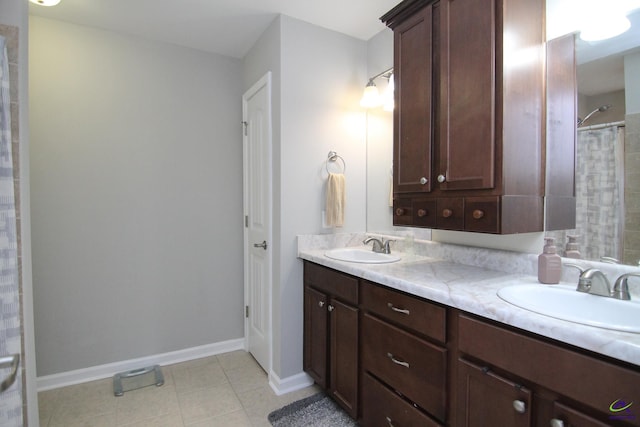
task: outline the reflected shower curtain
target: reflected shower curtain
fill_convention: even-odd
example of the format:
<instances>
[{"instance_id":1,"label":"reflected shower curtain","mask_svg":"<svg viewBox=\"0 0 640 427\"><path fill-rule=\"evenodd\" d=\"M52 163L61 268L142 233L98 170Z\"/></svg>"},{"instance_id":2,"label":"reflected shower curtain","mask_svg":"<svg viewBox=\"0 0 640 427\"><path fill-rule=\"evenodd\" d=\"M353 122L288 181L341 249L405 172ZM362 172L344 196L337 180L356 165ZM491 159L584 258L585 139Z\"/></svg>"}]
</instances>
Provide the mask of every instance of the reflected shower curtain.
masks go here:
<instances>
[{"instance_id":1,"label":"reflected shower curtain","mask_svg":"<svg viewBox=\"0 0 640 427\"><path fill-rule=\"evenodd\" d=\"M622 260L622 243L624 219L623 197L624 177L624 127L613 125L598 129L578 129L576 167L576 232L580 248L583 258L597 260L603 257L610 257Z\"/></svg>"},{"instance_id":2,"label":"reflected shower curtain","mask_svg":"<svg viewBox=\"0 0 640 427\"><path fill-rule=\"evenodd\" d=\"M21 353L21 345L20 308L17 248L16 220L12 150L9 80L9 71L5 37L0 36L0 194L0 350L0 356L6 356ZM14 383L10 388L0 395L0 426L22 426L22 381L20 372ZM3 380L9 374L9 369L0 369L0 376Z\"/></svg>"}]
</instances>

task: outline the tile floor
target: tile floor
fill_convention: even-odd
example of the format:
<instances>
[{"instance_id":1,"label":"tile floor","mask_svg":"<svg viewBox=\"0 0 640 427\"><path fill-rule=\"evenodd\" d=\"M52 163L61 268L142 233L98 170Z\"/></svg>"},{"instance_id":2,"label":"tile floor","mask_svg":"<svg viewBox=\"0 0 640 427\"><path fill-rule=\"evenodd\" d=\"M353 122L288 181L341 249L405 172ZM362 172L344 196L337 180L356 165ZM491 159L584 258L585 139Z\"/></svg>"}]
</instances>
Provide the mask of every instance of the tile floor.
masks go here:
<instances>
[{"instance_id":1,"label":"tile floor","mask_svg":"<svg viewBox=\"0 0 640 427\"><path fill-rule=\"evenodd\" d=\"M39 393L40 427L118 427L123 426L148 427L255 427L270 426L267 417L270 412L296 400L309 396L320 390L315 386L281 396L276 396L269 386L266 374L249 354L241 350L201 359L162 367L165 383L162 387L151 386L126 392L120 398L113 395L113 380L110 378L52 390Z\"/></svg>"}]
</instances>

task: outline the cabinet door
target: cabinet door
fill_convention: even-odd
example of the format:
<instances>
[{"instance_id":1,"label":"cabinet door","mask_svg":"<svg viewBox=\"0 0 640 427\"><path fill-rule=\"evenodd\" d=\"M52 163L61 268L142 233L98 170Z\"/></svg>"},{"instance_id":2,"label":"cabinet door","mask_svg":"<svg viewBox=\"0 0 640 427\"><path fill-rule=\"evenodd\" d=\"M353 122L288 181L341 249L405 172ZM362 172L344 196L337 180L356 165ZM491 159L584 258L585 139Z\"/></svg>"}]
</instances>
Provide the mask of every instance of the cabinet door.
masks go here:
<instances>
[{"instance_id":1,"label":"cabinet door","mask_svg":"<svg viewBox=\"0 0 640 427\"><path fill-rule=\"evenodd\" d=\"M317 384L323 388L327 388L327 339L328 303L326 295L305 285L304 292L304 358L303 363L304 369L314 380Z\"/></svg>"},{"instance_id":2,"label":"cabinet door","mask_svg":"<svg viewBox=\"0 0 640 427\"><path fill-rule=\"evenodd\" d=\"M487 370L463 360L458 360L458 403L457 418L459 426L472 427L500 426L505 427L525 427L531 425L531 392L524 388Z\"/></svg>"},{"instance_id":3,"label":"cabinet door","mask_svg":"<svg viewBox=\"0 0 640 427\"><path fill-rule=\"evenodd\" d=\"M440 119L438 141L439 162L435 171L441 190L463 190L490 189L494 187L496 151L496 58L496 9L495 0L442 0L440 4Z\"/></svg>"},{"instance_id":4,"label":"cabinet door","mask_svg":"<svg viewBox=\"0 0 640 427\"><path fill-rule=\"evenodd\" d=\"M357 418L358 384L358 309L354 307L332 299L328 308L330 321L330 378L329 390L332 396L353 418Z\"/></svg>"},{"instance_id":5,"label":"cabinet door","mask_svg":"<svg viewBox=\"0 0 640 427\"><path fill-rule=\"evenodd\" d=\"M432 61L432 6L428 6L418 12L394 29L394 62L396 107L394 113L394 193L419 192L431 192L432 144L433 133L432 116Z\"/></svg>"}]
</instances>

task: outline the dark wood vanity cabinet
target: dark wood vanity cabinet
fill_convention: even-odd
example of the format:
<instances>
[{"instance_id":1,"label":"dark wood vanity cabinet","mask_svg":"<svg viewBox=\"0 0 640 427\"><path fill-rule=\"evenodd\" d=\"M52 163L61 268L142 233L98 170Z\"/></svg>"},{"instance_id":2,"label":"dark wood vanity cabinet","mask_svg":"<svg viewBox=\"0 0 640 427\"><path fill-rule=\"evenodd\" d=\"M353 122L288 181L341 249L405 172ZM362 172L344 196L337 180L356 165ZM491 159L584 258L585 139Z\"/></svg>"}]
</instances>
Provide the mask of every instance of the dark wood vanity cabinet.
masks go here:
<instances>
[{"instance_id":1,"label":"dark wood vanity cabinet","mask_svg":"<svg viewBox=\"0 0 640 427\"><path fill-rule=\"evenodd\" d=\"M640 410L635 402L640 401L640 367L623 363L499 323L482 318L306 261L304 267L304 370L362 426L444 426L469 427L501 426L569 427L640 426ZM620 409L632 402L627 412Z\"/></svg>"},{"instance_id":2,"label":"dark wood vanity cabinet","mask_svg":"<svg viewBox=\"0 0 640 427\"><path fill-rule=\"evenodd\" d=\"M544 85L544 0L405 0L381 18L394 32L394 65L396 105L394 112L394 224L501 234L543 231L544 161L543 113ZM423 208L430 201L435 201L435 208Z\"/></svg>"},{"instance_id":3,"label":"dark wood vanity cabinet","mask_svg":"<svg viewBox=\"0 0 640 427\"><path fill-rule=\"evenodd\" d=\"M351 417L358 418L358 359L359 325L358 292L358 279L312 263L305 262L304 273L304 347L303 366L305 371L340 404Z\"/></svg>"}]
</instances>

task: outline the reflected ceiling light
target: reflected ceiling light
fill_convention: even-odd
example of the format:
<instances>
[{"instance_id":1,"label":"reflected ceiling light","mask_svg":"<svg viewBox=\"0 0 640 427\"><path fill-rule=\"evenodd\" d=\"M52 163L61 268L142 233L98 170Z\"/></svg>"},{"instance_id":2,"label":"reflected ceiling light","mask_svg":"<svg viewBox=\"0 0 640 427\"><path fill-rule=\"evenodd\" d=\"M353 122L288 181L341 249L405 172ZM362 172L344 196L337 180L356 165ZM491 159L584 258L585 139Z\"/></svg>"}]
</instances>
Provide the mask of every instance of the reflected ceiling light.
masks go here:
<instances>
[{"instance_id":1,"label":"reflected ceiling light","mask_svg":"<svg viewBox=\"0 0 640 427\"><path fill-rule=\"evenodd\" d=\"M616 15L601 18L598 22L593 22L580 32L580 38L585 41L596 41L603 40L615 37L627 31L631 25L627 17L623 15Z\"/></svg>"},{"instance_id":2,"label":"reflected ceiling light","mask_svg":"<svg viewBox=\"0 0 640 427\"><path fill-rule=\"evenodd\" d=\"M45 6L54 6L60 3L61 0L30 0L30 2L38 5Z\"/></svg>"},{"instance_id":3,"label":"reflected ceiling light","mask_svg":"<svg viewBox=\"0 0 640 427\"><path fill-rule=\"evenodd\" d=\"M391 98L393 99L393 90L392 81L390 80L391 89L388 86L383 98L380 94L374 80L380 77L383 77L388 79L392 76L393 68L390 68L370 78L364 90L363 96L360 101L360 105L365 108L375 108L384 104L388 104L387 97L391 90Z\"/></svg>"}]
</instances>

